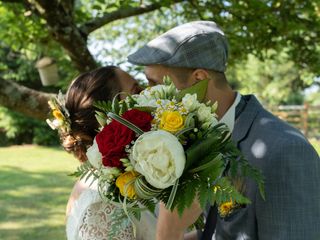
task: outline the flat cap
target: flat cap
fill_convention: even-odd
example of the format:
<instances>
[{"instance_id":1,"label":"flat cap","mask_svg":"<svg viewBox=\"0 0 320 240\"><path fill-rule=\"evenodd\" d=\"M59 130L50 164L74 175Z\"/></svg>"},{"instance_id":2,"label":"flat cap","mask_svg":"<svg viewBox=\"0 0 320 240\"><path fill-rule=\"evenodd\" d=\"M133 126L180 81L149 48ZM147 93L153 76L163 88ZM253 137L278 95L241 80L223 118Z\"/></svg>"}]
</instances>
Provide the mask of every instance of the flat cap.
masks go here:
<instances>
[{"instance_id":1,"label":"flat cap","mask_svg":"<svg viewBox=\"0 0 320 240\"><path fill-rule=\"evenodd\" d=\"M227 40L222 30L218 27L216 23L209 21L194 21L176 27L157 37L135 52L128 56L128 61L133 64L146 66L147 65L159 64L174 67L201 68L223 72L226 70L228 51L228 47Z\"/></svg>"}]
</instances>

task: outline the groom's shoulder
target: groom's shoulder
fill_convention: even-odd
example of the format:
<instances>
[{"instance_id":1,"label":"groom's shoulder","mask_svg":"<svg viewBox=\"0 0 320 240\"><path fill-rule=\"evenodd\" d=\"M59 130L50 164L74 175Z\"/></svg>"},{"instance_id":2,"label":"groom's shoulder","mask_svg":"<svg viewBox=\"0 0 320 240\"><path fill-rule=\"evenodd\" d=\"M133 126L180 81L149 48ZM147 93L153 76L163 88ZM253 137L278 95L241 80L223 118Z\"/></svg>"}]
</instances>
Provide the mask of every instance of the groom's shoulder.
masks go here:
<instances>
[{"instance_id":1,"label":"groom's shoulder","mask_svg":"<svg viewBox=\"0 0 320 240\"><path fill-rule=\"evenodd\" d=\"M272 134L273 138L287 139L297 138L305 140L304 136L299 130L295 128L291 125L272 113L264 107L260 103L253 95L249 96L245 96L248 100L247 107L252 109L246 109L251 112L254 108L257 112L256 116L252 124L252 130L258 134L268 136Z\"/></svg>"},{"instance_id":2,"label":"groom's shoulder","mask_svg":"<svg viewBox=\"0 0 320 240\"><path fill-rule=\"evenodd\" d=\"M264 143L268 147L270 155L278 154L282 154L282 152L290 150L296 152L298 151L313 155L314 157L315 151L304 135L300 131L278 117L266 109L259 103L257 99L251 96L247 105L248 108L252 108L256 109L257 113L255 119L253 120L251 128L247 138L252 138L252 141L257 142L258 140ZM253 111L250 109L246 111Z\"/></svg>"}]
</instances>

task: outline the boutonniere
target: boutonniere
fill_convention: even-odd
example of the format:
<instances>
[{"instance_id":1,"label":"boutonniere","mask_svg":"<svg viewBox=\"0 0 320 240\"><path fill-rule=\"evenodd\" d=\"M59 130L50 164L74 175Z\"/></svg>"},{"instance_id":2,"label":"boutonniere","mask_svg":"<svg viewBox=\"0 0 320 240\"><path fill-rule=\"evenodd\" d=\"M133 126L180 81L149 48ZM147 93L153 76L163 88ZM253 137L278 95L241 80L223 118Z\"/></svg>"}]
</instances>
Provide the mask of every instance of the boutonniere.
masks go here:
<instances>
[{"instance_id":1,"label":"boutonniere","mask_svg":"<svg viewBox=\"0 0 320 240\"><path fill-rule=\"evenodd\" d=\"M232 201L228 201L223 203L218 206L218 212L221 218L225 218L231 215L235 210L240 208L244 206L236 203L237 202Z\"/></svg>"},{"instance_id":2,"label":"boutonniere","mask_svg":"<svg viewBox=\"0 0 320 240\"><path fill-rule=\"evenodd\" d=\"M230 216L234 211L238 209L243 208L247 205L245 204L240 204L234 200L230 199L232 200L221 203L223 204L218 205L218 212L221 218L225 218ZM243 178L238 176L232 179L231 180L233 184L233 185L237 190L239 192L242 194L245 194L245 183Z\"/></svg>"}]
</instances>

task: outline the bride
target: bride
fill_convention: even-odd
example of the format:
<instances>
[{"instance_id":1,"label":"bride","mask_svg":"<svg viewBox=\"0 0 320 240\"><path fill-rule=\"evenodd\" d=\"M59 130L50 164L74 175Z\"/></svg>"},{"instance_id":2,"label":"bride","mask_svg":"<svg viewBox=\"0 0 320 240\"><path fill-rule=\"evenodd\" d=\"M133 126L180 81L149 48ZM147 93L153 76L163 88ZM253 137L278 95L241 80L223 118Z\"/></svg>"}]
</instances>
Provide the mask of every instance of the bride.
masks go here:
<instances>
[{"instance_id":1,"label":"bride","mask_svg":"<svg viewBox=\"0 0 320 240\"><path fill-rule=\"evenodd\" d=\"M95 117L95 110L92 104L96 101L104 101L111 100L118 92L125 92L133 94L137 93L141 90L138 84L130 75L118 68L113 66L106 66L80 75L70 85L65 98L65 106L62 106L69 114L65 117L70 126L66 127L58 127L62 145L67 152L73 153L76 158L83 162L87 161L86 152L87 148L91 146L99 125ZM98 194L96 182L89 186L90 180L86 182L82 181L77 181L74 186L67 205L66 214L67 218L66 223L67 240L98 240L106 239L111 229L112 225L110 215L114 209L114 205L103 202ZM151 240L155 238L156 218L150 213L142 213L140 222L136 221L137 232L136 237L134 237L132 224L120 231L118 235L113 238L117 240Z\"/></svg>"}]
</instances>

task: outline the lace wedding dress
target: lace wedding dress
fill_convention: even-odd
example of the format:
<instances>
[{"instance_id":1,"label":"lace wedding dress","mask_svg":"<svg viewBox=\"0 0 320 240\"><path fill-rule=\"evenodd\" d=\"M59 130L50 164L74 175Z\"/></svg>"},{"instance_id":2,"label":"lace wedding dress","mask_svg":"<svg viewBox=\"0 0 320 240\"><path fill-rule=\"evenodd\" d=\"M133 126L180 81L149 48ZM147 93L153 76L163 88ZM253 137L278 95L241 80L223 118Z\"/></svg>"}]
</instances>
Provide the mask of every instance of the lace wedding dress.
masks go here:
<instances>
[{"instance_id":1,"label":"lace wedding dress","mask_svg":"<svg viewBox=\"0 0 320 240\"><path fill-rule=\"evenodd\" d=\"M91 187L84 190L75 202L67 219L66 227L67 239L70 240L108 240L108 234L111 229L111 225L110 216L115 207L113 205L102 202L94 183ZM144 212L139 222L135 220L135 225L137 229L136 238L134 235L132 226L129 226L121 230L118 235L113 238L115 240L151 240L155 239L156 219L151 213Z\"/></svg>"}]
</instances>

